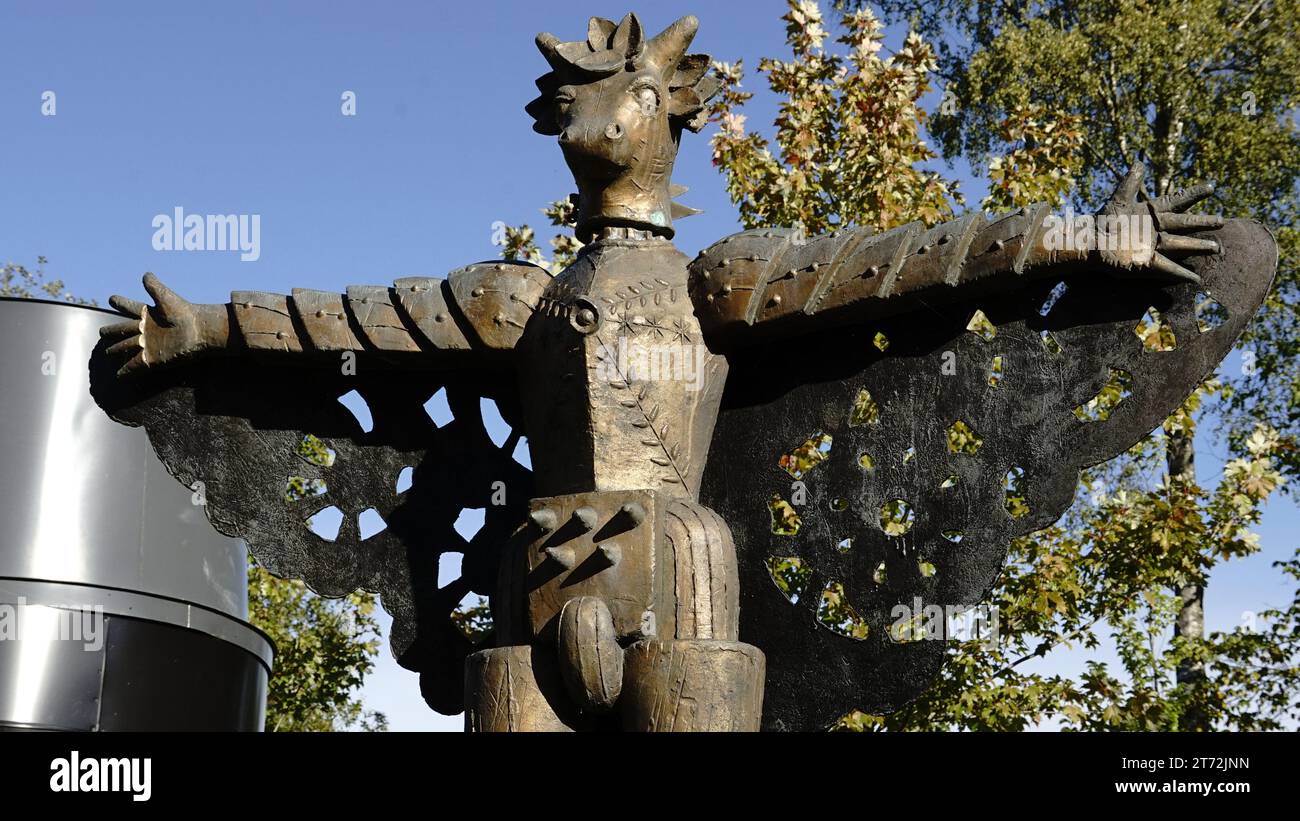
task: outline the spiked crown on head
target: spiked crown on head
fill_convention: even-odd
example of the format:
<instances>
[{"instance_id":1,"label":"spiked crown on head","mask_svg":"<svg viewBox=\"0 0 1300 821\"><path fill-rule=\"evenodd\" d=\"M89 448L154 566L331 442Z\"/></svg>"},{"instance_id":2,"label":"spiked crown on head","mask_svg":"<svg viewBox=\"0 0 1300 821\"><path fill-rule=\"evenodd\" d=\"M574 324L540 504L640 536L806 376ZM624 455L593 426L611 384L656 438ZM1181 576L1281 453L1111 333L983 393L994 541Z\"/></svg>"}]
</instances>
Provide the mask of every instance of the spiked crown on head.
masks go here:
<instances>
[{"instance_id":1,"label":"spiked crown on head","mask_svg":"<svg viewBox=\"0 0 1300 821\"><path fill-rule=\"evenodd\" d=\"M637 16L629 12L619 23L597 17L590 18L586 41L562 42L550 33L539 34L535 42L552 69L537 79L536 84L541 94L525 107L535 121L533 127L539 133L555 136L561 133L556 121L555 98L557 89L564 85L590 82L623 70L636 71L652 68L658 71L669 91L667 113L674 130L685 128L697 133L706 123L705 103L721 89L721 81L710 73L710 58L706 54L685 54L696 32L699 20L689 15L681 18L647 41Z\"/></svg>"}]
</instances>

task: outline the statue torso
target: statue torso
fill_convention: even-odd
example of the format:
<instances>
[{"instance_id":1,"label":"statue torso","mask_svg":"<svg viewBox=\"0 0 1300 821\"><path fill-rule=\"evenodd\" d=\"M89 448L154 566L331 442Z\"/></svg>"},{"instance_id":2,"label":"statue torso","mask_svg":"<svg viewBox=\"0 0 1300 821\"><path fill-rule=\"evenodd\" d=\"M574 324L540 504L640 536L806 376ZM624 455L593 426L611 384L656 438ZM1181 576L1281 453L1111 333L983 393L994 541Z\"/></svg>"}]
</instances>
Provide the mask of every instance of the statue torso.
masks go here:
<instances>
[{"instance_id":1,"label":"statue torso","mask_svg":"<svg viewBox=\"0 0 1300 821\"><path fill-rule=\"evenodd\" d=\"M521 391L538 494L549 495L595 490L652 489L692 498L696 497L726 377L726 359L707 350L687 290L687 258L666 240L605 240L587 247L574 264L550 281L518 344Z\"/></svg>"}]
</instances>

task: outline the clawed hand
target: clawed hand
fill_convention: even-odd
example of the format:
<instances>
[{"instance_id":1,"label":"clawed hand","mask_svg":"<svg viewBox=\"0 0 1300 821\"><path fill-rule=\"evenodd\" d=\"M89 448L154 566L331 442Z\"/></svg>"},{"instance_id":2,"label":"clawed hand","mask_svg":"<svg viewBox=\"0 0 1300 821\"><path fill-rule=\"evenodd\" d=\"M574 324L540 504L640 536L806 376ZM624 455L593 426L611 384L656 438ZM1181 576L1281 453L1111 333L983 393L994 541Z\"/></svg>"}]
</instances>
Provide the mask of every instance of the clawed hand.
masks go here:
<instances>
[{"instance_id":1,"label":"clawed hand","mask_svg":"<svg viewBox=\"0 0 1300 821\"><path fill-rule=\"evenodd\" d=\"M1225 225L1222 216L1184 214L1186 209L1213 193L1213 185L1203 183L1156 199L1149 199L1141 188L1146 166L1136 162L1098 215L1111 225L1121 218L1151 219L1154 224L1154 231L1128 231L1128 243L1104 243L1099 236L1098 248L1101 260L1108 265L1138 275L1149 273L1178 280L1200 283L1197 274L1170 258L1195 254L1218 253L1220 244L1214 240L1183 236L1187 232L1215 229Z\"/></svg>"}]
</instances>

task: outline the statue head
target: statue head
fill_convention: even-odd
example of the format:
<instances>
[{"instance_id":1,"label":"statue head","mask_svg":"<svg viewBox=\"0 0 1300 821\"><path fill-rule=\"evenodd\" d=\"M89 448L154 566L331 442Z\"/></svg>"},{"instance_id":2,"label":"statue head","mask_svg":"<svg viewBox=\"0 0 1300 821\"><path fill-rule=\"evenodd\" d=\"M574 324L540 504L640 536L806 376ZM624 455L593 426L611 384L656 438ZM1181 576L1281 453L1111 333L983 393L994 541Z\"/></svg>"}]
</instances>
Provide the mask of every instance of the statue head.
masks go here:
<instances>
[{"instance_id":1,"label":"statue head","mask_svg":"<svg viewBox=\"0 0 1300 821\"><path fill-rule=\"evenodd\" d=\"M562 42L549 33L538 34L535 42L552 69L535 81L541 94L527 106L537 132L557 137L578 187L576 236L587 242L601 227L620 226L645 230L667 237L673 236L672 218L694 212L672 202L671 172L683 128L698 132L706 122L705 102L718 91L722 83L711 74L708 54L685 54L699 25L695 16L682 17L652 39L645 39L637 15L628 13L618 24L596 16L590 19L586 41Z\"/></svg>"}]
</instances>

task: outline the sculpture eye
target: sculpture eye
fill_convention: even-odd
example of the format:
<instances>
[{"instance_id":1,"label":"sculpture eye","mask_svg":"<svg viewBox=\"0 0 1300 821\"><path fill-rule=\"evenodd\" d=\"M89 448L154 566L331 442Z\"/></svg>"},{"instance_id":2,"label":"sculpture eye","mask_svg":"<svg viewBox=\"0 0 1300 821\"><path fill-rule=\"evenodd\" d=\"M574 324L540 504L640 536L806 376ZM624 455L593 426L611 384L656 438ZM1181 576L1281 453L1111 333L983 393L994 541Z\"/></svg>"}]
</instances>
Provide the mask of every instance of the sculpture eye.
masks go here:
<instances>
[{"instance_id":1,"label":"sculpture eye","mask_svg":"<svg viewBox=\"0 0 1300 821\"><path fill-rule=\"evenodd\" d=\"M647 117L654 116L657 112L659 105L659 97L658 93L654 88L647 86L642 86L634 90L635 96L642 114Z\"/></svg>"},{"instance_id":2,"label":"sculpture eye","mask_svg":"<svg viewBox=\"0 0 1300 821\"><path fill-rule=\"evenodd\" d=\"M561 91L556 94L554 101L554 108L557 119L562 118L566 115L568 110L574 99L573 94Z\"/></svg>"}]
</instances>

